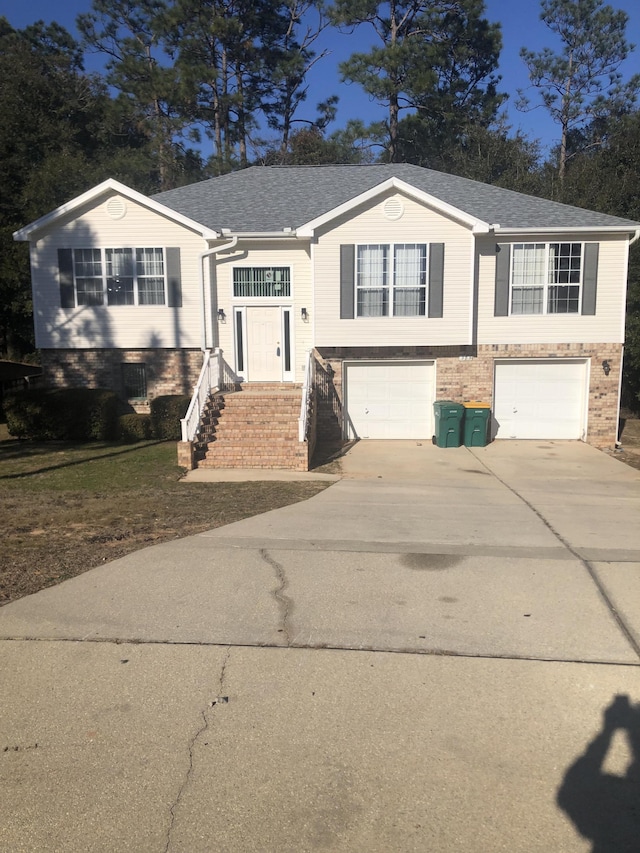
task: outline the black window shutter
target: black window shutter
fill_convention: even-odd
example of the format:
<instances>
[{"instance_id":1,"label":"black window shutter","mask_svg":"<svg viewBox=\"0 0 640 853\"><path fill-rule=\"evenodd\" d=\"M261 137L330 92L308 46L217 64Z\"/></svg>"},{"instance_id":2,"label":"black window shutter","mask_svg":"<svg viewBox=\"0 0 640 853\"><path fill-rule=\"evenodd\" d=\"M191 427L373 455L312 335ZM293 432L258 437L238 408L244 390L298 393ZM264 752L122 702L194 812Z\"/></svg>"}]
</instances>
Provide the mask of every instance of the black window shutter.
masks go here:
<instances>
[{"instance_id":1,"label":"black window shutter","mask_svg":"<svg viewBox=\"0 0 640 853\"><path fill-rule=\"evenodd\" d=\"M340 319L353 319L355 315L354 311L355 307L355 245L350 244L340 246Z\"/></svg>"},{"instance_id":2,"label":"black window shutter","mask_svg":"<svg viewBox=\"0 0 640 853\"><path fill-rule=\"evenodd\" d=\"M582 308L581 313L584 315L596 315L597 278L599 249L599 243L586 243L584 247L583 283L582 298Z\"/></svg>"},{"instance_id":3,"label":"black window shutter","mask_svg":"<svg viewBox=\"0 0 640 853\"><path fill-rule=\"evenodd\" d=\"M58 249L59 282L60 290L60 304L62 308L75 308L75 303L73 268L73 260L72 249Z\"/></svg>"},{"instance_id":4,"label":"black window shutter","mask_svg":"<svg viewBox=\"0 0 640 853\"><path fill-rule=\"evenodd\" d=\"M168 289L167 300L168 307L178 308L182 307L181 271L180 256L180 247L169 247L165 249L166 265L166 269Z\"/></svg>"},{"instance_id":5,"label":"black window shutter","mask_svg":"<svg viewBox=\"0 0 640 853\"><path fill-rule=\"evenodd\" d=\"M444 243L434 243L429 245L429 274L428 307L428 317L433 318L443 318L443 295L444 273Z\"/></svg>"},{"instance_id":6,"label":"black window shutter","mask_svg":"<svg viewBox=\"0 0 640 853\"><path fill-rule=\"evenodd\" d=\"M496 259L495 291L494 316L508 316L509 312L510 274L510 254L511 248L509 244L498 244L496 248L497 252Z\"/></svg>"}]
</instances>

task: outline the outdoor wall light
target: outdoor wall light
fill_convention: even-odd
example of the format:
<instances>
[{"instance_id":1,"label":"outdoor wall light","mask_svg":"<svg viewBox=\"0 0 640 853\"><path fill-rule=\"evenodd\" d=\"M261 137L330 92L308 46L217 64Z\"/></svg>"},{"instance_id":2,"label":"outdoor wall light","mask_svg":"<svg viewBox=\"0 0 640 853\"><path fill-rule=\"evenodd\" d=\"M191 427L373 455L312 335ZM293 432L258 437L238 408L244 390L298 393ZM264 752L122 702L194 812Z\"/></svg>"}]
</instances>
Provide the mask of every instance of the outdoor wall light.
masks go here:
<instances>
[{"instance_id":1,"label":"outdoor wall light","mask_svg":"<svg viewBox=\"0 0 640 853\"><path fill-rule=\"evenodd\" d=\"M304 308L301 308L301 319L306 323L309 317L306 307L302 307Z\"/></svg>"},{"instance_id":2,"label":"outdoor wall light","mask_svg":"<svg viewBox=\"0 0 640 853\"><path fill-rule=\"evenodd\" d=\"M603 360L602 363L602 368L605 375L606 376L608 376L610 372L611 368L608 360Z\"/></svg>"},{"instance_id":3,"label":"outdoor wall light","mask_svg":"<svg viewBox=\"0 0 640 853\"><path fill-rule=\"evenodd\" d=\"M219 308L217 312L218 320L223 323L225 322L226 318L226 316L223 308Z\"/></svg>"}]
</instances>

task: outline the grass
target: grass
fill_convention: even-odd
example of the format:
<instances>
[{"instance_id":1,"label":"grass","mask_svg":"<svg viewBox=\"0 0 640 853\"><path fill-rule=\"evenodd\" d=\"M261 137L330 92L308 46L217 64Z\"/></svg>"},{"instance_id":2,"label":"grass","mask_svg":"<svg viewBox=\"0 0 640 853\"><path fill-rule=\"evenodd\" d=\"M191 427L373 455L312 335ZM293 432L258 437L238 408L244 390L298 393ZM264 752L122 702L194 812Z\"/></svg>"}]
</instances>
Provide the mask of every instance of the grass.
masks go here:
<instances>
[{"instance_id":1,"label":"grass","mask_svg":"<svg viewBox=\"0 0 640 853\"><path fill-rule=\"evenodd\" d=\"M182 470L177 466L175 442L147 442L129 446L97 443L78 445L22 442L0 435L0 512L3 534L0 558L0 605L79 574L91 568L151 544L190 535L309 498L327 486L322 482L187 483L181 480Z\"/></svg>"}]
</instances>

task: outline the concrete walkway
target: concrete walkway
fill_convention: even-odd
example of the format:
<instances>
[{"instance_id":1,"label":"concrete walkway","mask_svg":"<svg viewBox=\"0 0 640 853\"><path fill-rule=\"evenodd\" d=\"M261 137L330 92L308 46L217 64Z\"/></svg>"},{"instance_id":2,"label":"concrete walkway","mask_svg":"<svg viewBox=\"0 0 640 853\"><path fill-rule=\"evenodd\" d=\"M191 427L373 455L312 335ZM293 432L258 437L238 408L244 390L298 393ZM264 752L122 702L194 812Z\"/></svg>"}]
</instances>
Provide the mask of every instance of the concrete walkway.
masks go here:
<instances>
[{"instance_id":1,"label":"concrete walkway","mask_svg":"<svg viewBox=\"0 0 640 853\"><path fill-rule=\"evenodd\" d=\"M3 792L0 851L6 851L368 851L637 851L640 826L640 473L581 443L497 442L486 448L442 450L415 442L367 442L354 446L343 462L343 479L308 501L195 536L146 549L0 609L0 788Z\"/></svg>"}]
</instances>

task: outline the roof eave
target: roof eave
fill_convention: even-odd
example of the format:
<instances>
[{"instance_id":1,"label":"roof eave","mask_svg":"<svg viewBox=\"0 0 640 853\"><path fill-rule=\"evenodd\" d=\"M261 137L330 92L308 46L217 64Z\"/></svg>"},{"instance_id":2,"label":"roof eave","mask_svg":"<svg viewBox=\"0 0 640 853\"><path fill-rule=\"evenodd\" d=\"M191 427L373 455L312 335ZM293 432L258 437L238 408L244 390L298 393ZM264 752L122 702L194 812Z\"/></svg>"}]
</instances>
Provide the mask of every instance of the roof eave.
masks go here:
<instances>
[{"instance_id":1,"label":"roof eave","mask_svg":"<svg viewBox=\"0 0 640 853\"><path fill-rule=\"evenodd\" d=\"M219 236L217 231L210 229L137 191L113 179L108 179L99 184L12 234L14 241L29 241L35 233L53 224L60 218L97 199L106 192L113 191L145 207L195 231L207 239L214 239Z\"/></svg>"},{"instance_id":2,"label":"roof eave","mask_svg":"<svg viewBox=\"0 0 640 853\"><path fill-rule=\"evenodd\" d=\"M526 234L531 235L557 234L578 233L607 233L636 234L639 225L632 223L628 225L597 225L597 224L578 226L547 226L525 227L492 226L491 230L505 236Z\"/></svg>"}]
</instances>

